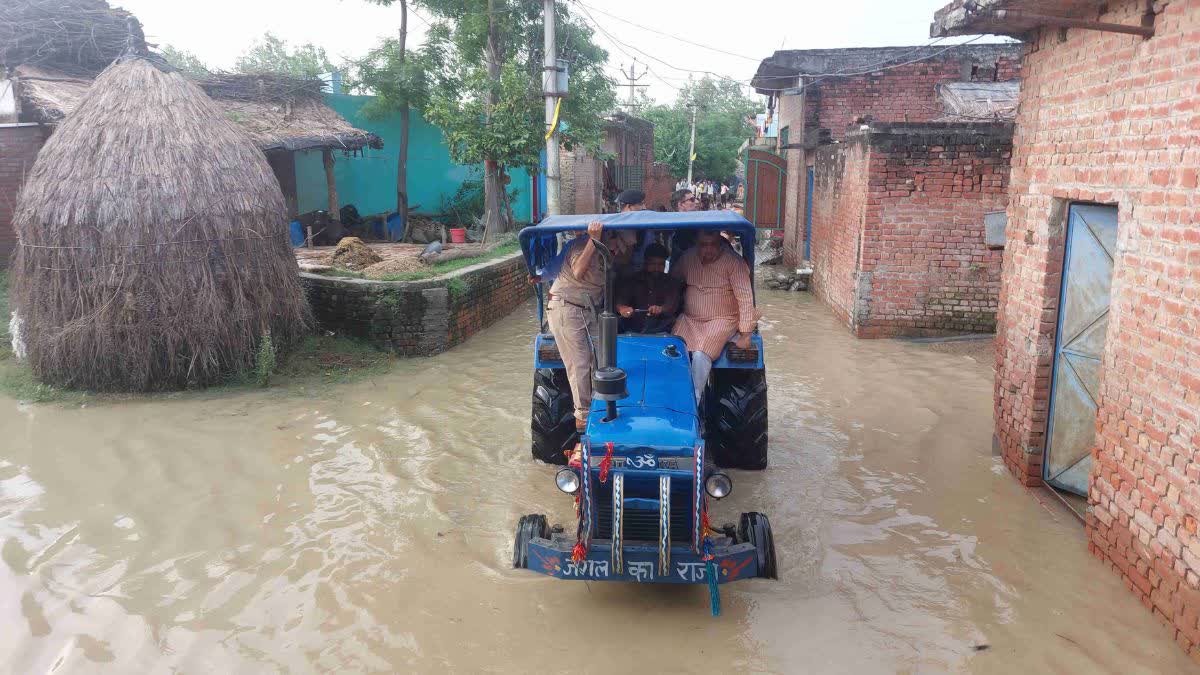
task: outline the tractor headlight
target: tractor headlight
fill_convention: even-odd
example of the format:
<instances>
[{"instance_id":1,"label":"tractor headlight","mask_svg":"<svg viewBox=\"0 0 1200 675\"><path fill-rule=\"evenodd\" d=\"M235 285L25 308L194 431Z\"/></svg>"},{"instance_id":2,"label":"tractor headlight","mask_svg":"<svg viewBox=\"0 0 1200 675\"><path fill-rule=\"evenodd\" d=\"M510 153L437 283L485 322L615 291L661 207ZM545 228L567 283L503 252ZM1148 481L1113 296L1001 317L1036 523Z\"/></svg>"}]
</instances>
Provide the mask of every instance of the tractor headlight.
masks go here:
<instances>
[{"instance_id":1,"label":"tractor headlight","mask_svg":"<svg viewBox=\"0 0 1200 675\"><path fill-rule=\"evenodd\" d=\"M569 494L574 494L580 489L580 478L577 472L572 469L564 468L557 472L555 480L557 487L563 492Z\"/></svg>"},{"instance_id":2,"label":"tractor headlight","mask_svg":"<svg viewBox=\"0 0 1200 675\"><path fill-rule=\"evenodd\" d=\"M729 476L723 473L714 473L709 476L705 482L705 489L708 495L716 499L721 499L729 495L732 491L733 486L732 481Z\"/></svg>"}]
</instances>

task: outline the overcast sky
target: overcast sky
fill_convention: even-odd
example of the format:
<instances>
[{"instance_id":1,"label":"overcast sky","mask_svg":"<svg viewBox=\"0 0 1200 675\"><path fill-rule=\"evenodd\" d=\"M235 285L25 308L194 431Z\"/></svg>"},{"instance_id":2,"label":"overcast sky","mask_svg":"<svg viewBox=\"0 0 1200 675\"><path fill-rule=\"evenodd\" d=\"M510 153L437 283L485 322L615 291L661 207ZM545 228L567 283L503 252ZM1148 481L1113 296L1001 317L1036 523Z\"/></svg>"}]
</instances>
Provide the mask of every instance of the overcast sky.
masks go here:
<instances>
[{"instance_id":1,"label":"overcast sky","mask_svg":"<svg viewBox=\"0 0 1200 675\"><path fill-rule=\"evenodd\" d=\"M933 13L949 0L866 0L749 2L706 0L570 0L574 12L593 21L612 38L597 30L597 41L610 52L610 72L615 78L622 63L627 71L634 55L650 69L638 84L649 84L648 92L655 100L670 101L689 74L685 69L712 71L726 77L749 81L760 60L778 49L861 47L926 44L929 40L928 29ZM399 26L399 7L381 7L359 0L112 0L110 4L130 10L142 21L149 41L183 48L200 56L210 67L228 69L251 42L268 30L292 44L310 42L325 47L333 61L361 56L382 37L395 34ZM421 42L427 25L410 12L410 40ZM628 21L729 53L724 54L645 30Z\"/></svg>"}]
</instances>

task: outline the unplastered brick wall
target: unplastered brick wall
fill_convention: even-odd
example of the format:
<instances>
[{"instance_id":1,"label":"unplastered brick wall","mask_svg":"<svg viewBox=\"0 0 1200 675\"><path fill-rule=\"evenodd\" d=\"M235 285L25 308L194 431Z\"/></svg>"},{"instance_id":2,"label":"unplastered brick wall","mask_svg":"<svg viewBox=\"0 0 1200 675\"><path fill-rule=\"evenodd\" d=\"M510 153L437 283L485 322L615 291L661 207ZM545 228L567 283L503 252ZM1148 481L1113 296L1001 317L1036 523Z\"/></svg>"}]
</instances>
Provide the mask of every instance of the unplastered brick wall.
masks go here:
<instances>
[{"instance_id":1,"label":"unplastered brick wall","mask_svg":"<svg viewBox=\"0 0 1200 675\"><path fill-rule=\"evenodd\" d=\"M867 132L870 148L870 182L862 247L854 330L859 337L921 336L994 331L999 294L1002 252L986 246L984 215L1006 209L1013 127L1003 124L930 124L882 125Z\"/></svg>"},{"instance_id":2,"label":"unplastered brick wall","mask_svg":"<svg viewBox=\"0 0 1200 675\"><path fill-rule=\"evenodd\" d=\"M811 287L815 295L829 305L836 316L846 324L852 325L857 295L857 276L861 235L868 201L869 149L866 136L858 136L842 144L826 146L818 150L815 167L811 259L813 270Z\"/></svg>"},{"instance_id":3,"label":"unplastered brick wall","mask_svg":"<svg viewBox=\"0 0 1200 675\"><path fill-rule=\"evenodd\" d=\"M494 261L481 263L429 281L393 282L328 277L304 273L301 277L320 329L365 340L381 349L405 356L433 355L448 350L507 315L528 301L532 291L521 254L516 254Z\"/></svg>"},{"instance_id":4,"label":"unplastered brick wall","mask_svg":"<svg viewBox=\"0 0 1200 675\"><path fill-rule=\"evenodd\" d=\"M993 331L999 291L1001 254L985 245L984 213L1005 210L1012 134L1009 124L931 124L883 125L847 136L844 142L817 150L813 212L813 290L859 338L920 336Z\"/></svg>"},{"instance_id":5,"label":"unplastered brick wall","mask_svg":"<svg viewBox=\"0 0 1200 675\"><path fill-rule=\"evenodd\" d=\"M1120 575L1145 606L1174 631L1176 641L1196 658L1200 646L1200 340L1200 0L1156 1L1153 38L1094 31L1048 28L1031 37L1017 122L997 345L995 430L1008 467L1026 484L1040 483L1063 258L1064 212L1073 201L1109 204L1118 208L1118 234L1089 489L1087 525L1090 550ZM1109 2L1099 21L1140 25L1148 3L1137 0ZM1073 2L1044 2L1043 14L1065 12Z\"/></svg>"},{"instance_id":6,"label":"unplastered brick wall","mask_svg":"<svg viewBox=\"0 0 1200 675\"><path fill-rule=\"evenodd\" d=\"M842 139L856 120L863 118L875 123L909 122L925 122L934 120L944 115L938 95L937 84L971 80L971 65L960 58L951 50L941 57L867 74L825 79L810 88L805 104L810 116L809 126L824 131L834 140ZM1013 55L997 57L996 81L1005 81L1018 78L1021 71L1015 49Z\"/></svg>"},{"instance_id":7,"label":"unplastered brick wall","mask_svg":"<svg viewBox=\"0 0 1200 675\"><path fill-rule=\"evenodd\" d=\"M0 125L0 268L7 267L17 244L17 239L12 224L12 219L19 191L46 137L46 132L44 126L29 124Z\"/></svg>"}]
</instances>

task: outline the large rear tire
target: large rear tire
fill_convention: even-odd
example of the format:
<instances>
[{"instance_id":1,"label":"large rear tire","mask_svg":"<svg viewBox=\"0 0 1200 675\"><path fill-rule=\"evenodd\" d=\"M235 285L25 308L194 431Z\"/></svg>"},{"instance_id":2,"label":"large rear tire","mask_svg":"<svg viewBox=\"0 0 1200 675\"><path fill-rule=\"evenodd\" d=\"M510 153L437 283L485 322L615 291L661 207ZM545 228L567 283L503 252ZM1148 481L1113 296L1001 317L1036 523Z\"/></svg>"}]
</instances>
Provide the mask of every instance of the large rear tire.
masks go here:
<instances>
[{"instance_id":1,"label":"large rear tire","mask_svg":"<svg viewBox=\"0 0 1200 675\"><path fill-rule=\"evenodd\" d=\"M776 555L771 527L768 519L764 514L756 512L749 512L741 515L738 531L738 541L751 543L755 546L758 559L758 576L762 578L778 579Z\"/></svg>"},{"instance_id":2,"label":"large rear tire","mask_svg":"<svg viewBox=\"0 0 1200 675\"><path fill-rule=\"evenodd\" d=\"M517 524L514 541L513 564L514 569L528 569L528 543L535 538L549 539L550 531L546 517L538 513L521 517Z\"/></svg>"},{"instance_id":3,"label":"large rear tire","mask_svg":"<svg viewBox=\"0 0 1200 675\"><path fill-rule=\"evenodd\" d=\"M574 413L574 403L565 370L557 369L536 369L534 377L531 423L533 458L551 464L564 465L567 461L566 454L578 441Z\"/></svg>"},{"instance_id":4,"label":"large rear tire","mask_svg":"<svg viewBox=\"0 0 1200 675\"><path fill-rule=\"evenodd\" d=\"M706 409L706 441L715 462L719 467L752 470L764 470L768 463L768 403L765 370L735 369L717 369L712 372L711 389L707 392Z\"/></svg>"}]
</instances>

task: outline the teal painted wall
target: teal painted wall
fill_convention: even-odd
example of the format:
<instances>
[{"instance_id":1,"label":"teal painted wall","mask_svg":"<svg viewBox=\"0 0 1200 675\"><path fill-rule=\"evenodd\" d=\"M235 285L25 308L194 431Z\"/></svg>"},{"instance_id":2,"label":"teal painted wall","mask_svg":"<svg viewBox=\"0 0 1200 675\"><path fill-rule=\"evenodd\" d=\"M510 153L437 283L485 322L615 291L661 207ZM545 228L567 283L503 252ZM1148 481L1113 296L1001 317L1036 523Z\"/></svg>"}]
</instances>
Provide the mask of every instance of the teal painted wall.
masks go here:
<instances>
[{"instance_id":1,"label":"teal painted wall","mask_svg":"<svg viewBox=\"0 0 1200 675\"><path fill-rule=\"evenodd\" d=\"M383 150L365 149L353 156L335 152L335 176L341 205L353 204L362 215L394 211L395 206L396 161L399 144L399 114L394 114L383 120L368 120L359 111L371 97L330 93L325 102L355 127L378 134L385 141ZM438 214L443 198L450 199L464 180L482 177L482 165L459 165L452 162L441 131L414 112L411 116L408 167L409 204L422 214ZM296 152L296 179L300 213L327 208L326 183L320 150ZM519 224L531 220L531 181L528 173L521 169L513 169L510 187L518 192L512 204L514 216Z\"/></svg>"}]
</instances>

